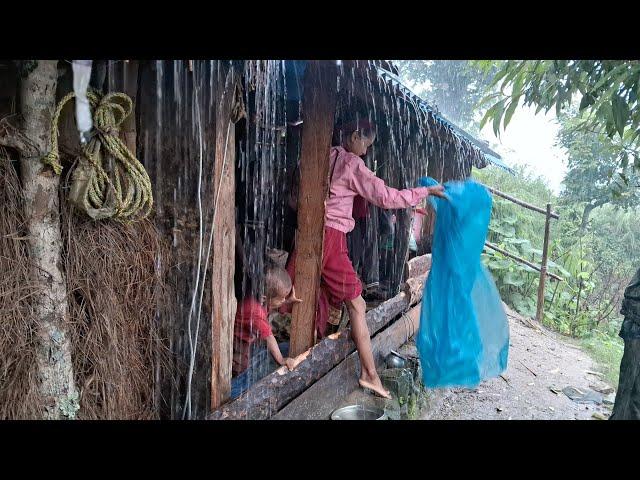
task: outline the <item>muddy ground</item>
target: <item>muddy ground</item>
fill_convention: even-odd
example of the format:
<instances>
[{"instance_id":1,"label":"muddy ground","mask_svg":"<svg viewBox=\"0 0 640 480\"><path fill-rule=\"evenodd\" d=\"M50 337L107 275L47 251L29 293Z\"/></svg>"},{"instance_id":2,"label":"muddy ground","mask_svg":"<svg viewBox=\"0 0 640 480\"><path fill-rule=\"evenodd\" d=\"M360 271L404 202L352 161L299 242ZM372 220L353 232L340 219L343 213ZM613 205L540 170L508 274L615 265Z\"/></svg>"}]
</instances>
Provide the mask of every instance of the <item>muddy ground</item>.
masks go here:
<instances>
[{"instance_id":1,"label":"muddy ground","mask_svg":"<svg viewBox=\"0 0 640 480\"><path fill-rule=\"evenodd\" d=\"M507 308L510 325L510 347L508 367L502 376L485 382L475 389L449 389L438 404L421 415L421 419L447 419L554 420L567 419L593 420L594 413L608 417L612 407L606 404L578 403L568 398L561 390L569 385L584 391L591 388L600 389L606 386L594 372L598 373L598 368L591 358L568 339L541 327L532 328L529 322ZM603 395L611 402L615 394Z\"/></svg>"}]
</instances>

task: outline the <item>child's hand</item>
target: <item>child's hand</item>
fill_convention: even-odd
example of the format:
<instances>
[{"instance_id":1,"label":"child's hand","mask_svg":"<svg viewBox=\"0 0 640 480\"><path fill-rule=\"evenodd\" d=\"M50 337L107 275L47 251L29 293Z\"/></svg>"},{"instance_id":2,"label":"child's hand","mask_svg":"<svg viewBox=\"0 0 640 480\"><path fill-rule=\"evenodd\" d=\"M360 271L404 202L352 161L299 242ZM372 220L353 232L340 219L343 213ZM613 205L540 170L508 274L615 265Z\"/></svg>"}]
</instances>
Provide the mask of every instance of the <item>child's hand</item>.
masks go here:
<instances>
[{"instance_id":1,"label":"child's hand","mask_svg":"<svg viewBox=\"0 0 640 480\"><path fill-rule=\"evenodd\" d=\"M301 303L302 301L302 299L297 298L295 294L295 288L293 285L290 293L286 299L286 302L289 303Z\"/></svg>"},{"instance_id":2,"label":"child's hand","mask_svg":"<svg viewBox=\"0 0 640 480\"><path fill-rule=\"evenodd\" d=\"M288 358L284 358L284 363L291 372L297 365L296 361L292 358L286 357Z\"/></svg>"},{"instance_id":3,"label":"child's hand","mask_svg":"<svg viewBox=\"0 0 640 480\"><path fill-rule=\"evenodd\" d=\"M428 187L427 188L429 195L430 195L446 199L448 198L444 192L444 186L442 185L437 185Z\"/></svg>"}]
</instances>

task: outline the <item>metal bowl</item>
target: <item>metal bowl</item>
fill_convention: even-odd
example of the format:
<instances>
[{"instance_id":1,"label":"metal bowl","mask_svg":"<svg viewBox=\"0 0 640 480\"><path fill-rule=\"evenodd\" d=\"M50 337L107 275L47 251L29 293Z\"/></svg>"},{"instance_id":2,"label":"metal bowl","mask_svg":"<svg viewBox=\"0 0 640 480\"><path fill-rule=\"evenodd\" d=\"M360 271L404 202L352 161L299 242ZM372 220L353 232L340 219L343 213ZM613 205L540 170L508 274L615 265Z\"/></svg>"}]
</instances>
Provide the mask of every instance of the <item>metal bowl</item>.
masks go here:
<instances>
[{"instance_id":1,"label":"metal bowl","mask_svg":"<svg viewBox=\"0 0 640 480\"><path fill-rule=\"evenodd\" d=\"M360 405L350 405L336 409L331 415L331 420L385 420L387 417L383 409L379 408Z\"/></svg>"},{"instance_id":2,"label":"metal bowl","mask_svg":"<svg viewBox=\"0 0 640 480\"><path fill-rule=\"evenodd\" d=\"M385 362L388 368L404 368L406 364L406 360L404 357L393 351L391 351L385 358Z\"/></svg>"}]
</instances>

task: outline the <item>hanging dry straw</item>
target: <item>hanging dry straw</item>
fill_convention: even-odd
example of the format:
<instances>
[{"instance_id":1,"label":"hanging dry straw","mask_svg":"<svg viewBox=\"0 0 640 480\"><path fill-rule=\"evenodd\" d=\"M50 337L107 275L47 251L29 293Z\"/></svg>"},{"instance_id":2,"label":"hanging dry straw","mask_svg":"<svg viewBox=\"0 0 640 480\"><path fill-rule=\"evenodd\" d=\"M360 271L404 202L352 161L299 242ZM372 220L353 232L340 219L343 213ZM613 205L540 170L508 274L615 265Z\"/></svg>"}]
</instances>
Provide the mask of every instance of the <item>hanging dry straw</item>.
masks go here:
<instances>
[{"instance_id":1,"label":"hanging dry straw","mask_svg":"<svg viewBox=\"0 0 640 480\"><path fill-rule=\"evenodd\" d=\"M18 176L5 151L0 148L0 216L0 419L36 419L40 417L40 402L38 394L36 363L36 324L30 306L30 299L37 292L30 280L30 268L25 233L22 190Z\"/></svg>"},{"instance_id":2,"label":"hanging dry straw","mask_svg":"<svg viewBox=\"0 0 640 480\"><path fill-rule=\"evenodd\" d=\"M84 419L149 419L158 418L160 398L159 380L168 374L170 358L159 327L159 308L164 293L168 251L152 222L146 219L130 225L117 222L96 222L78 214L65 202L60 202L63 206L62 229L70 315L73 326L71 333L75 376L80 394L80 409L77 417Z\"/></svg>"}]
</instances>

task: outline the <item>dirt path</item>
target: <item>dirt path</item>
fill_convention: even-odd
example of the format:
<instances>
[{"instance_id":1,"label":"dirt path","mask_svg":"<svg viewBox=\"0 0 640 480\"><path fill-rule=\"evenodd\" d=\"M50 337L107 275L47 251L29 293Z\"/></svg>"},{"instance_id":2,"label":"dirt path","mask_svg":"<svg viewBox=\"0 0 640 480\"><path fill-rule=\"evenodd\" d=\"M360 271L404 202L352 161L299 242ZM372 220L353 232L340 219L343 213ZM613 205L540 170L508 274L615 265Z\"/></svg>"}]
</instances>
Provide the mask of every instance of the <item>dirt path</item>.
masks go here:
<instances>
[{"instance_id":1,"label":"dirt path","mask_svg":"<svg viewBox=\"0 0 640 480\"><path fill-rule=\"evenodd\" d=\"M508 367L503 376L485 382L475 389L453 389L448 391L440 405L424 414L421 419L500 419L505 420L528 419L593 419L592 415L597 412L609 416L610 406L591 403L577 403L569 399L561 390L568 386L586 389L591 385L602 385L601 378L586 371L598 372L598 368L588 355L557 334L545 329L537 330L526 325L516 313L507 309L510 323L510 347ZM557 389L559 393L554 393L551 388Z\"/></svg>"}]
</instances>

